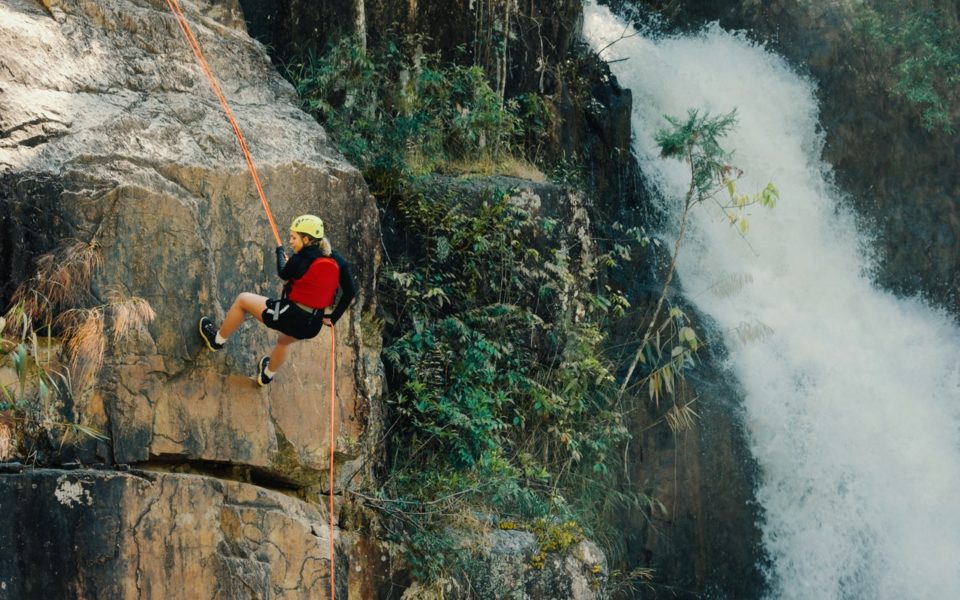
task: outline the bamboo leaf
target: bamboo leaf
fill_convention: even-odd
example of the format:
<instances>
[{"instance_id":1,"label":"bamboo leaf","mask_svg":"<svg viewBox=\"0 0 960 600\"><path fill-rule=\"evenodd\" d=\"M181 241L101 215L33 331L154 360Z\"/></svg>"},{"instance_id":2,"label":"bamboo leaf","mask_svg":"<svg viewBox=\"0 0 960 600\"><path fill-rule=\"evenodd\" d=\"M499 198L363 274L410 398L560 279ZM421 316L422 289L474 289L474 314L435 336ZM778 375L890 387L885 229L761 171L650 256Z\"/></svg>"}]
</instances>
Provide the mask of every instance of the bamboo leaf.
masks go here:
<instances>
[{"instance_id":1,"label":"bamboo leaf","mask_svg":"<svg viewBox=\"0 0 960 600\"><path fill-rule=\"evenodd\" d=\"M26 376L26 347L21 342L17 347L13 355L13 359L15 371L19 379L23 382Z\"/></svg>"},{"instance_id":2,"label":"bamboo leaf","mask_svg":"<svg viewBox=\"0 0 960 600\"><path fill-rule=\"evenodd\" d=\"M31 334L31 344L33 353L34 361L39 362L40 359L38 339L36 333L32 331Z\"/></svg>"},{"instance_id":3,"label":"bamboo leaf","mask_svg":"<svg viewBox=\"0 0 960 600\"><path fill-rule=\"evenodd\" d=\"M770 208L774 208L779 198L779 192L772 182L768 184L761 193L761 205Z\"/></svg>"},{"instance_id":4,"label":"bamboo leaf","mask_svg":"<svg viewBox=\"0 0 960 600\"><path fill-rule=\"evenodd\" d=\"M698 347L698 339L694 330L690 327L685 327L680 330L679 335L681 342L685 343L694 351L696 351Z\"/></svg>"},{"instance_id":5,"label":"bamboo leaf","mask_svg":"<svg viewBox=\"0 0 960 600\"><path fill-rule=\"evenodd\" d=\"M92 438L102 441L108 441L110 437L95 428L75 423L71 423L68 427Z\"/></svg>"}]
</instances>

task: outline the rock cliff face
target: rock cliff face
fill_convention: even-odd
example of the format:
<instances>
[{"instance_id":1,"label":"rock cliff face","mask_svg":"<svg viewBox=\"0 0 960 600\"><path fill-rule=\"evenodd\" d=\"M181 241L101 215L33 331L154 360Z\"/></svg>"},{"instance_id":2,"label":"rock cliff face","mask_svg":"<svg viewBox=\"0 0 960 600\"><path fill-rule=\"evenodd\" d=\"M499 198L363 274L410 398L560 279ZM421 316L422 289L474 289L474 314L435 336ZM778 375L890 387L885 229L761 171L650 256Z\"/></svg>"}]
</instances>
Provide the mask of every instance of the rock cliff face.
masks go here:
<instances>
[{"instance_id":1,"label":"rock cliff face","mask_svg":"<svg viewBox=\"0 0 960 600\"><path fill-rule=\"evenodd\" d=\"M104 363L92 385L75 392L73 408L83 422L109 433L113 443L77 449L76 458L105 464L178 465L296 489L326 485L329 378L331 333L293 347L288 364L271 387L261 389L250 379L257 358L268 351L274 338L260 325L248 322L216 355L201 347L195 324L203 313L219 319L239 291L277 295L272 236L238 145L166 5L158 1L10 1L0 6L0 225L3 305L34 270L34 260L75 240L95 245L103 260L88 289L76 291L82 307L104 304L113 290L146 299L157 316L137 338L106 346ZM33 554L8 547L0 571L8 597L194 597L182 587L188 581L209 597L325 597L313 585L326 578L326 516L302 501L238 484L176 474L149 476L87 474L68 481L78 502L55 501L62 486L41 474L5 475L1 494L8 510L34 511L5 541L35 539L43 521L71 524L73 545L34 546L39 554L65 563L57 581L43 582L41 563L30 564ZM274 70L263 50L247 36L242 15L234 2L186 3L185 10L243 130L281 232L297 213L321 214L334 245L352 264L360 295L337 327L336 368L337 490L349 476L361 485L375 460L381 378L378 337L364 337L362 323L374 313L379 236L376 207L359 173L332 148L323 129L298 109L294 91Z\"/></svg>"},{"instance_id":2,"label":"rock cliff face","mask_svg":"<svg viewBox=\"0 0 960 600\"><path fill-rule=\"evenodd\" d=\"M345 490L371 487L382 435L380 333L374 324L380 239L377 209L360 174L330 144L326 133L300 109L293 89L276 73L263 47L248 37L239 4L232 0L184 2L184 10L244 132L281 233L297 213L321 214L333 244L351 263L360 295L337 325L336 353L331 358L329 329L313 341L297 344L274 384L261 390L251 379L257 358L267 352L275 338L257 323L247 322L217 354L202 348L195 325L204 313L220 319L239 291L277 295L272 236L235 138L165 3L159 0L10 0L0 5L0 303L7 305L15 289L35 275L39 258L62 257L76 241L96 250L102 263L70 306L88 308L107 304L115 292L144 299L157 315L139 335L115 342L108 334L103 363L88 386L76 381L66 412L110 435L110 443L88 441L40 456L49 465L78 461L99 469L47 470L6 465L0 475L0 508L11 516L0 529L0 599L65 598L326 598L329 584L328 541L335 539L337 598L398 598L404 591L403 567L372 532L351 534ZM335 360L336 481L327 482L329 366ZM588 578L564 558L550 574L559 586L583 588L578 597L593 597ZM331 484L337 493L337 526L331 533L323 496ZM528 572L522 589L553 590L538 572ZM523 564L523 548L498 560ZM588 549L572 560L582 568L593 555Z\"/></svg>"},{"instance_id":3,"label":"rock cliff face","mask_svg":"<svg viewBox=\"0 0 960 600\"><path fill-rule=\"evenodd\" d=\"M194 460L246 465L273 477L294 477L299 485L319 480L325 461L326 412L319 409L328 395L329 331L317 341L295 345L289 368L269 390L260 390L249 379L257 359L273 341L264 328L246 324L217 355L201 349L195 321L204 313L220 317L238 292L247 291L277 295L271 234L235 138L164 4L127 2L52 3L49 12L27 0L4 5L2 124L3 232L10 258L4 300L31 268L31 260L71 238L96 243L104 261L90 288L90 302L104 302L108 291L116 288L147 300L157 315L147 334L127 344L111 346L95 393L84 401L90 421L108 426L114 441L111 458L119 463ZM354 264L361 295L340 324L337 357L338 426L344 456L360 456L354 448L368 430L368 411L379 390L377 344L362 340L360 317L373 311L378 233L375 207L358 172L339 157L320 128L297 109L295 95L245 33L238 12L218 3L192 15L199 37L245 131L268 197L281 227L301 211L324 215L332 241Z\"/></svg>"},{"instance_id":4,"label":"rock cliff face","mask_svg":"<svg viewBox=\"0 0 960 600\"><path fill-rule=\"evenodd\" d=\"M324 513L309 504L251 485L207 477L144 472L112 473L107 472L40 470L0 476L0 505L9 517L3 521L0 548L3 558L0 562L0 599L48 598L159 599L176 598L321 598L329 594L329 530ZM338 535L338 583L343 588L337 596L346 598L347 573L343 537Z\"/></svg>"},{"instance_id":5,"label":"rock cliff face","mask_svg":"<svg viewBox=\"0 0 960 600\"><path fill-rule=\"evenodd\" d=\"M538 552L538 544L530 532L495 530L484 540L489 549L480 560L479 568L485 571L484 576L476 581L451 581L443 597L453 600L514 598L518 599L563 598L567 600L590 600L598 597L600 588L608 572L604 555L593 542L586 540L580 541L566 552L548 554L542 566L536 569L530 566L531 559Z\"/></svg>"}]
</instances>

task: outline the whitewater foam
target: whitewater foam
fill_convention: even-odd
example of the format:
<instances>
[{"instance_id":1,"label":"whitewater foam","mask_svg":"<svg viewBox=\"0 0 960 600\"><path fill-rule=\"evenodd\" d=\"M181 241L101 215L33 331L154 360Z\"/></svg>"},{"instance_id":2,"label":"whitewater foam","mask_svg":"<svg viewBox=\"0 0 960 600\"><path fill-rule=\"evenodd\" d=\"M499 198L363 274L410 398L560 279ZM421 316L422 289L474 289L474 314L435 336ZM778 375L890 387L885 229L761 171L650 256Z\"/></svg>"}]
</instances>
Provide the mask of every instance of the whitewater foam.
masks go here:
<instances>
[{"instance_id":1,"label":"whitewater foam","mask_svg":"<svg viewBox=\"0 0 960 600\"><path fill-rule=\"evenodd\" d=\"M960 331L952 318L916 299L901 299L876 288L868 277L871 267L868 245L831 183L829 165L823 165L814 84L796 74L778 55L714 25L694 36L659 38L638 35L619 40L602 53L606 60L627 59L610 65L622 85L632 89L634 149L644 171L669 212L678 208L689 181L687 166L659 158L653 135L667 124L662 115L683 117L690 108L721 115L737 108L739 122L724 146L734 151L733 163L746 172L737 187L752 194L774 181L782 196L775 210L753 209L745 241L716 208L704 205L693 212L687 241L678 261L678 277L690 300L726 332L730 369L741 382L752 451L762 471L757 497L764 510L763 541L771 565L767 573L770 598L825 599L960 598ZM584 37L598 50L622 35L625 25L604 7L585 7ZM736 328L760 323L769 334L736 343ZM735 293L717 293L717 282L733 276L740 282ZM660 232L669 241L674 229Z\"/></svg>"}]
</instances>

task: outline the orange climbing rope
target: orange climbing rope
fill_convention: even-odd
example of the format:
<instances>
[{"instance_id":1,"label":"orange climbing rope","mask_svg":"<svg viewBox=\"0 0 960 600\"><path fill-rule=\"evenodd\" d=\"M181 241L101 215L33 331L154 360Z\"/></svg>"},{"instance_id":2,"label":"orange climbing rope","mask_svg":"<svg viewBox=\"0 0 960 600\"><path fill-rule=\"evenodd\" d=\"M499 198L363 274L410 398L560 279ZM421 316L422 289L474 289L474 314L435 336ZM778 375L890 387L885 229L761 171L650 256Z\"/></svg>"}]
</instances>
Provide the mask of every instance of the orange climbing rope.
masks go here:
<instances>
[{"instance_id":1,"label":"orange climbing rope","mask_svg":"<svg viewBox=\"0 0 960 600\"><path fill-rule=\"evenodd\" d=\"M218 99L238 141L278 246L283 245L278 230L267 201L254 164L245 140L214 74L210 68L190 28L177 0L165 0L173 13L176 20L201 69ZM335 404L335 328L331 325L330 397L329 466L330 470L329 485L329 545L330 599L335 600L335 581L334 506L334 496Z\"/></svg>"},{"instance_id":2,"label":"orange climbing rope","mask_svg":"<svg viewBox=\"0 0 960 600\"><path fill-rule=\"evenodd\" d=\"M334 461L335 439L335 342L335 327L331 324L330 388L329 442L329 518L330 522L329 531L330 577L330 596L331 600L335 598L334 542Z\"/></svg>"},{"instance_id":3,"label":"orange climbing rope","mask_svg":"<svg viewBox=\"0 0 960 600\"><path fill-rule=\"evenodd\" d=\"M224 96L214 74L207 63L200 47L190 28L177 0L166 0L198 63L220 103L239 143L259 196L278 246L282 245L280 235L267 201L252 158L242 133Z\"/></svg>"}]
</instances>

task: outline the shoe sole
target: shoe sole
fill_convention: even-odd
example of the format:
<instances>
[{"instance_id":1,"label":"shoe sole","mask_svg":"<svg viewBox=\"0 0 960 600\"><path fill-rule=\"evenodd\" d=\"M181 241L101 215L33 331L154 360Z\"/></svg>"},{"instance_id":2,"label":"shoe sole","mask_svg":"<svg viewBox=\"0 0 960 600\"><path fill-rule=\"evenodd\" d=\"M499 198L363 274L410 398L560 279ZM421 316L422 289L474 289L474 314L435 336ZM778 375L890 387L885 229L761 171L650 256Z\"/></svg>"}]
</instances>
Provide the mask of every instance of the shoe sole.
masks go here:
<instances>
[{"instance_id":1,"label":"shoe sole","mask_svg":"<svg viewBox=\"0 0 960 600\"><path fill-rule=\"evenodd\" d=\"M213 346L204 334L202 326L203 320L202 318L198 323L198 332L208 348L212 351L217 351L218 349Z\"/></svg>"},{"instance_id":2,"label":"shoe sole","mask_svg":"<svg viewBox=\"0 0 960 600\"><path fill-rule=\"evenodd\" d=\"M258 371L257 375L255 379L260 387L265 387L272 382L272 377L270 381L264 382L261 378L263 374L264 367L263 363L265 358L269 362L269 357L263 357L258 364Z\"/></svg>"}]
</instances>

